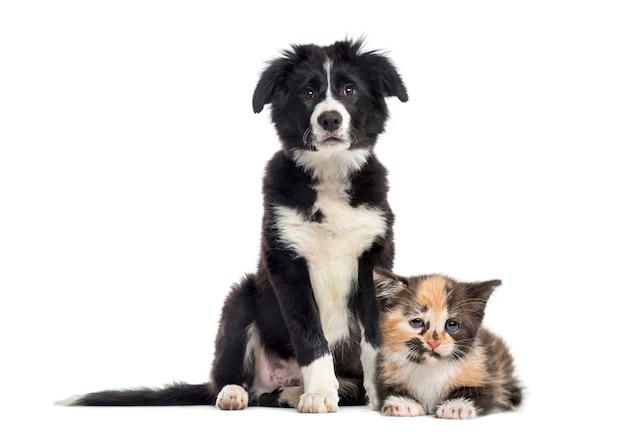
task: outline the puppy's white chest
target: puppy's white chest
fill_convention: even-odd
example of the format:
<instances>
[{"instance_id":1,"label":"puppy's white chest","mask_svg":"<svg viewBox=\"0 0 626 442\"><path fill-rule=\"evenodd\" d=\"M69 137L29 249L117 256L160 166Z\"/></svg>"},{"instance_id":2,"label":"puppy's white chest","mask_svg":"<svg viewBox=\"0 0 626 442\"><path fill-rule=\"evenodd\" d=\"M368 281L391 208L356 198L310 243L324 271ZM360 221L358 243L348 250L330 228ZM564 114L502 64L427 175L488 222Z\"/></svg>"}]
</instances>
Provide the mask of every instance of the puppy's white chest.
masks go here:
<instances>
[{"instance_id":1,"label":"puppy's white chest","mask_svg":"<svg viewBox=\"0 0 626 442\"><path fill-rule=\"evenodd\" d=\"M347 336L350 318L347 306L347 300L358 275L358 260L362 253L371 247L376 238L385 234L387 227L384 214L378 209L365 206L351 207L347 200L346 190L340 181L326 180L316 187L317 198L313 207L316 221L309 219L294 209L286 207L275 207L275 221L283 243L300 256L306 259L311 283L320 314L323 330L329 344L333 345Z\"/></svg>"},{"instance_id":2,"label":"puppy's white chest","mask_svg":"<svg viewBox=\"0 0 626 442\"><path fill-rule=\"evenodd\" d=\"M318 211L321 218L319 222L303 221L299 238L294 238L300 253L312 263L319 262L338 263L347 259L357 260L364 251L370 248L376 237L384 234L386 230L386 225L384 216L380 210L371 208L365 206L353 207L335 195L320 192L314 208Z\"/></svg>"}]
</instances>

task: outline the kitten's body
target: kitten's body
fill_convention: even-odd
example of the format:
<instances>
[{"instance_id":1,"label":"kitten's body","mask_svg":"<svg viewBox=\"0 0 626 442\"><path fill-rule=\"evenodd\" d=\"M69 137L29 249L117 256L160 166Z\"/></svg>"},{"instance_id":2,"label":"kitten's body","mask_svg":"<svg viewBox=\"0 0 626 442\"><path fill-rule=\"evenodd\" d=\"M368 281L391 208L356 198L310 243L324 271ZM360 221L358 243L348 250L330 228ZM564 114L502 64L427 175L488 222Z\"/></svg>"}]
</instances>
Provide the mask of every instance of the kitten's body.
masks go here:
<instances>
[{"instance_id":1,"label":"kitten's body","mask_svg":"<svg viewBox=\"0 0 626 442\"><path fill-rule=\"evenodd\" d=\"M498 411L511 410L520 404L522 397L521 388L514 374L513 358L502 340L481 326L486 303L493 290L502 283L497 280L475 283L461 283L441 275L430 275L406 278L388 273L378 273L376 277L377 295L381 311L381 328L383 339L379 354L379 396L382 414L394 416L415 416L434 413L437 417L463 419Z\"/></svg>"}]
</instances>

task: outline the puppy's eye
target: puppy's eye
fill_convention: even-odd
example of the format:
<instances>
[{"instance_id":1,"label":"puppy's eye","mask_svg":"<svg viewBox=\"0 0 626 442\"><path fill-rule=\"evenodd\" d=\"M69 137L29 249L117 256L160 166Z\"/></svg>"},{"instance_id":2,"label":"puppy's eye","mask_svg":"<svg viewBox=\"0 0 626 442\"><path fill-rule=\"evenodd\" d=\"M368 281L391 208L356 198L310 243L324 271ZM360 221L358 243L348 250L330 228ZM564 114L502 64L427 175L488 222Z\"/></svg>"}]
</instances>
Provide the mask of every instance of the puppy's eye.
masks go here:
<instances>
[{"instance_id":1,"label":"puppy's eye","mask_svg":"<svg viewBox=\"0 0 626 442\"><path fill-rule=\"evenodd\" d=\"M309 100L314 98L316 94L315 95L315 90L311 87L307 87L304 91L303 95L304 99L305 99Z\"/></svg>"},{"instance_id":2,"label":"puppy's eye","mask_svg":"<svg viewBox=\"0 0 626 442\"><path fill-rule=\"evenodd\" d=\"M460 327L458 323L457 322L452 320L448 320L447 322L446 320L445 329L450 333L454 333L458 331Z\"/></svg>"},{"instance_id":3,"label":"puppy's eye","mask_svg":"<svg viewBox=\"0 0 626 442\"><path fill-rule=\"evenodd\" d=\"M424 322L420 319L418 318L413 319L409 320L409 325L414 328L421 328L424 326Z\"/></svg>"},{"instance_id":4,"label":"puppy's eye","mask_svg":"<svg viewBox=\"0 0 626 442\"><path fill-rule=\"evenodd\" d=\"M346 85L343 90L343 94L347 96L350 96L356 93L356 89L351 85Z\"/></svg>"}]
</instances>

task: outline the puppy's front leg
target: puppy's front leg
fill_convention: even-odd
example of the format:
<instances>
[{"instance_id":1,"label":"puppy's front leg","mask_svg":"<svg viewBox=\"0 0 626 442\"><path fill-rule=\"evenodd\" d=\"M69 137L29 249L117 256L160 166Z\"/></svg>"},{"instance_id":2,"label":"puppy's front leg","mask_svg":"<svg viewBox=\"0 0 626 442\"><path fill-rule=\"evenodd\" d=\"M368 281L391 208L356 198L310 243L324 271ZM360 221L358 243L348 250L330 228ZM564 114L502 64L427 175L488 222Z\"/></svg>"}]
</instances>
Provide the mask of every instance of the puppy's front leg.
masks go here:
<instances>
[{"instance_id":1,"label":"puppy's front leg","mask_svg":"<svg viewBox=\"0 0 626 442\"><path fill-rule=\"evenodd\" d=\"M363 370L364 382L364 387L372 409L378 410L380 406L377 389L377 361L378 351L381 340L381 335L378 320L378 308L375 293L375 286L373 278L373 267L371 264L371 258L366 254L361 259L359 263L359 273L358 280L359 290L354 299L354 309L357 313L360 321L362 333L361 348L361 362Z\"/></svg>"},{"instance_id":2,"label":"puppy's front leg","mask_svg":"<svg viewBox=\"0 0 626 442\"><path fill-rule=\"evenodd\" d=\"M373 410L378 410L380 406L377 390L377 365L378 347L367 341L364 336L361 342L361 361L363 369L364 379L364 386L370 405Z\"/></svg>"},{"instance_id":3,"label":"puppy's front leg","mask_svg":"<svg viewBox=\"0 0 626 442\"><path fill-rule=\"evenodd\" d=\"M271 276L272 282L295 349L298 363L301 367L304 387L304 392L300 398L297 408L299 412L314 413L335 412L338 408L338 381L335 375L333 359L326 339L324 335L307 268L306 261L302 258L295 258L287 252L281 252L275 249L271 253L266 255L267 268Z\"/></svg>"},{"instance_id":4,"label":"puppy's front leg","mask_svg":"<svg viewBox=\"0 0 626 442\"><path fill-rule=\"evenodd\" d=\"M299 412L313 413L330 412L335 412L338 408L338 382L334 372L333 356L329 353L313 361L307 366L303 366L302 370L304 385L304 394L301 395L297 408Z\"/></svg>"}]
</instances>

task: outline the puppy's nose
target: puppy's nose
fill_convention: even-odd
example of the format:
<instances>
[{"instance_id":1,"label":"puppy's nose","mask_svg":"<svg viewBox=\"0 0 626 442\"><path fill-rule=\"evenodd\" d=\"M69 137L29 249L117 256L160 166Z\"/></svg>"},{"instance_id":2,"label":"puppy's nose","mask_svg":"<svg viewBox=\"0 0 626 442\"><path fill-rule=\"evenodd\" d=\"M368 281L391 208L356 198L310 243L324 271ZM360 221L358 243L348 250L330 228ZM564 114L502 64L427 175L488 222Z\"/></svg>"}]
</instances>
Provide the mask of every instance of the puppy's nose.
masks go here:
<instances>
[{"instance_id":1,"label":"puppy's nose","mask_svg":"<svg viewBox=\"0 0 626 442\"><path fill-rule=\"evenodd\" d=\"M340 127L342 122L342 118L340 113L336 111L328 111L320 114L318 118L318 122L323 129L331 132L336 130Z\"/></svg>"}]
</instances>

